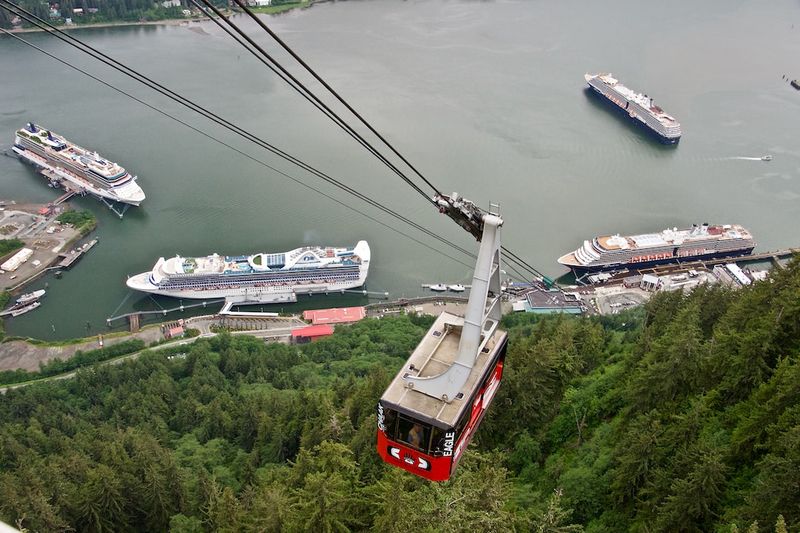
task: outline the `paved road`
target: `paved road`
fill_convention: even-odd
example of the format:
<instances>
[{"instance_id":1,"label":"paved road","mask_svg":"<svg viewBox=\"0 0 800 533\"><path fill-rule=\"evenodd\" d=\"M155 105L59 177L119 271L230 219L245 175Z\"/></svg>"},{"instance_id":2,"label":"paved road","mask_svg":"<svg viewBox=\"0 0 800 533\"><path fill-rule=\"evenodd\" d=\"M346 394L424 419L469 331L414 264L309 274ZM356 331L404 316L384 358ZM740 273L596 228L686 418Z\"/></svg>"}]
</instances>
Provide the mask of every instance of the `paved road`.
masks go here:
<instances>
[{"instance_id":1,"label":"paved road","mask_svg":"<svg viewBox=\"0 0 800 533\"><path fill-rule=\"evenodd\" d=\"M253 324L260 325L263 321L273 326L257 330L233 331L232 335L249 335L262 338L266 341L281 342L288 342L292 330L298 328L297 323L308 325L297 318L277 318L263 319L259 318L252 320ZM108 361L101 362L86 368L98 367L103 365L118 364L124 361L135 359L147 351L156 351L177 346L191 344L198 339L215 337L218 333L207 331L202 333L198 338L180 339L136 352ZM37 383L72 378L78 370L71 372L24 383L15 384L0 388L0 394L4 394L8 390L22 387ZM199 329L200 324L193 322L188 325ZM206 319L210 324L218 321Z\"/></svg>"},{"instance_id":2,"label":"paved road","mask_svg":"<svg viewBox=\"0 0 800 533\"><path fill-rule=\"evenodd\" d=\"M0 289L4 289L16 287L33 277L37 276L49 265L55 261L59 252L63 251L67 243L77 238L79 234L75 229L55 224L55 215L48 218L35 214L39 206L14 206L6 205L4 211L0 211L0 227L9 230L16 225L17 230L2 234L1 238L21 238L25 243L25 247L32 249L34 252L31 258L20 266L16 271L0 274ZM46 234L46 228L52 225L59 230L52 234ZM40 262L39 266L32 265L35 260Z\"/></svg>"},{"instance_id":3,"label":"paved road","mask_svg":"<svg viewBox=\"0 0 800 533\"><path fill-rule=\"evenodd\" d=\"M124 361L138 358L143 353L147 351L156 351L177 346L194 343L199 338L204 338L209 336L213 336L216 334L207 334L209 335L186 339L181 339L154 347L149 348L110 360L98 363L89 367L85 367L79 370L90 368L94 368L106 365L118 364ZM8 390L24 387L32 384L71 378L75 376L78 370L67 373L48 377L33 381L10 385L0 388L0 394L4 394Z\"/></svg>"},{"instance_id":4,"label":"paved road","mask_svg":"<svg viewBox=\"0 0 800 533\"><path fill-rule=\"evenodd\" d=\"M0 343L0 371L21 369L31 371L38 371L41 363L46 363L57 358L65 360L73 356L77 350L86 351L100 348L98 338L92 338L80 343L57 346L53 346L32 344L25 341L13 341ZM158 327L149 327L136 333L122 336L104 337L104 345L109 346L127 340L138 338L148 344L162 339L163 335Z\"/></svg>"}]
</instances>

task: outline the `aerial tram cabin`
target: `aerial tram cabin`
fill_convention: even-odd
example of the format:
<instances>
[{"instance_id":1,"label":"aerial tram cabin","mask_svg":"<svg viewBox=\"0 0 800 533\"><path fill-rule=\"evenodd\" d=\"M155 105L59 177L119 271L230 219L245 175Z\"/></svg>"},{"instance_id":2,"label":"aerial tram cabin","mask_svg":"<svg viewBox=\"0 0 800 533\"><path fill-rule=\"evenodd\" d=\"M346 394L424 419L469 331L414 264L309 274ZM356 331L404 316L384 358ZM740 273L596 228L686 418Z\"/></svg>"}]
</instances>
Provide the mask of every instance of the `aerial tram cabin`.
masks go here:
<instances>
[{"instance_id":1,"label":"aerial tram cabin","mask_svg":"<svg viewBox=\"0 0 800 533\"><path fill-rule=\"evenodd\" d=\"M495 214L482 212L470 202L454 194L452 198L438 197L440 208L481 241L474 277L465 316L444 312L439 316L381 397L377 409L377 449L380 456L387 463L433 481L445 481L451 477L463 453L479 426L500 385L508 342L506 332L497 328L501 317L500 302L500 228L503 220Z\"/></svg>"},{"instance_id":2,"label":"aerial tram cabin","mask_svg":"<svg viewBox=\"0 0 800 533\"><path fill-rule=\"evenodd\" d=\"M377 445L379 454L384 461L431 480L440 481L448 480L484 416L500 385L507 346L507 334L497 329L481 352L468 380L450 402L407 387L407 377L416 376L424 378L435 375L454 363L463 326L464 317L445 312L440 315L382 397L378 405L378 428Z\"/></svg>"}]
</instances>

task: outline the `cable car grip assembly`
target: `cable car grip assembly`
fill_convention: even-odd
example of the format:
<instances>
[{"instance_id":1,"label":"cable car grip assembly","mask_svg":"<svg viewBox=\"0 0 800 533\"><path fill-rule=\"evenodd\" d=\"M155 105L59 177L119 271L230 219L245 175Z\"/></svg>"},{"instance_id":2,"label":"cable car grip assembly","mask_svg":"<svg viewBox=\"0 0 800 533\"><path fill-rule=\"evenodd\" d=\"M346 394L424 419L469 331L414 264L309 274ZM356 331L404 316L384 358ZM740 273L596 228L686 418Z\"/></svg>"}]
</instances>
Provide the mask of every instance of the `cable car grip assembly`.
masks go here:
<instances>
[{"instance_id":1,"label":"cable car grip assembly","mask_svg":"<svg viewBox=\"0 0 800 533\"><path fill-rule=\"evenodd\" d=\"M409 372L403 376L407 387L448 403L454 399L467 381L476 360L497 327L501 318L500 298L501 294L501 240L500 231L503 221L499 214L485 211L479 208L472 202L453 192L453 196L437 195L434 199L441 213L446 214L475 237L481 243L476 261L476 265L456 357L454 362L441 374L423 377Z\"/></svg>"}]
</instances>

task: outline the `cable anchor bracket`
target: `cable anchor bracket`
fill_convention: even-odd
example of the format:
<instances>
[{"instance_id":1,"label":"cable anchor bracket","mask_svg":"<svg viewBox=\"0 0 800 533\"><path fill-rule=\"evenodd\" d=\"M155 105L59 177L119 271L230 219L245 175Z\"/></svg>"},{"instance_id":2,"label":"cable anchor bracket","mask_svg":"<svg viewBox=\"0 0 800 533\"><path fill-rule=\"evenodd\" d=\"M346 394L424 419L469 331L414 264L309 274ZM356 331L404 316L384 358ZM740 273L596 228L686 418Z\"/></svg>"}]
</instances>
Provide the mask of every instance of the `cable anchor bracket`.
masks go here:
<instances>
[{"instance_id":1,"label":"cable anchor bracket","mask_svg":"<svg viewBox=\"0 0 800 533\"><path fill-rule=\"evenodd\" d=\"M471 201L462 197L455 191L451 196L440 194L435 195L433 198L434 203L438 206L440 213L448 215L452 219L460 226L466 230L475 237L479 243L482 239L484 228L484 217L487 215L493 215L499 218L498 213L488 212L478 207ZM500 225L502 225L502 219L500 219Z\"/></svg>"}]
</instances>

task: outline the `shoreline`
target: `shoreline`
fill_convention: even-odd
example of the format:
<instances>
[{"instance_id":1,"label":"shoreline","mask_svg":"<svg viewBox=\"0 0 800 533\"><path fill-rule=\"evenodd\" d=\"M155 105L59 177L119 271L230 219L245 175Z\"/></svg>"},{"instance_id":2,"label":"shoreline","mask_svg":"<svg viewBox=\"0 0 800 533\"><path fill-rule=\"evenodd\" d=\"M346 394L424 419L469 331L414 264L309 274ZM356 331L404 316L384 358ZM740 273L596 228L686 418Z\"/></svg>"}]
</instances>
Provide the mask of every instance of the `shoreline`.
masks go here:
<instances>
[{"instance_id":1,"label":"shoreline","mask_svg":"<svg viewBox=\"0 0 800 533\"><path fill-rule=\"evenodd\" d=\"M200 17L193 17L171 18L155 21L129 21L107 22L83 24L59 25L55 26L60 30L69 31L83 29L140 26L176 26L189 25L194 22L202 22L209 21L210 17L202 16ZM286 13L298 9L307 9L311 7L315 4L327 0L310 0L299 5L286 6L286 8L281 10L272 12L257 8L253 8L254 14L261 14L274 15ZM5 29L5 31L15 34L45 32L46 30L36 27L29 28L19 28ZM239 11L228 11L225 16L233 16L245 13Z\"/></svg>"},{"instance_id":2,"label":"shoreline","mask_svg":"<svg viewBox=\"0 0 800 533\"><path fill-rule=\"evenodd\" d=\"M208 17L167 19L156 21L144 21L126 22L128 21L82 24L62 25L56 26L59 30L68 31L84 29L135 26L153 26L157 25L172 26L188 25L192 22L196 22L209 21ZM31 28L16 28L4 31L15 34L44 32L47 31L37 27Z\"/></svg>"}]
</instances>

